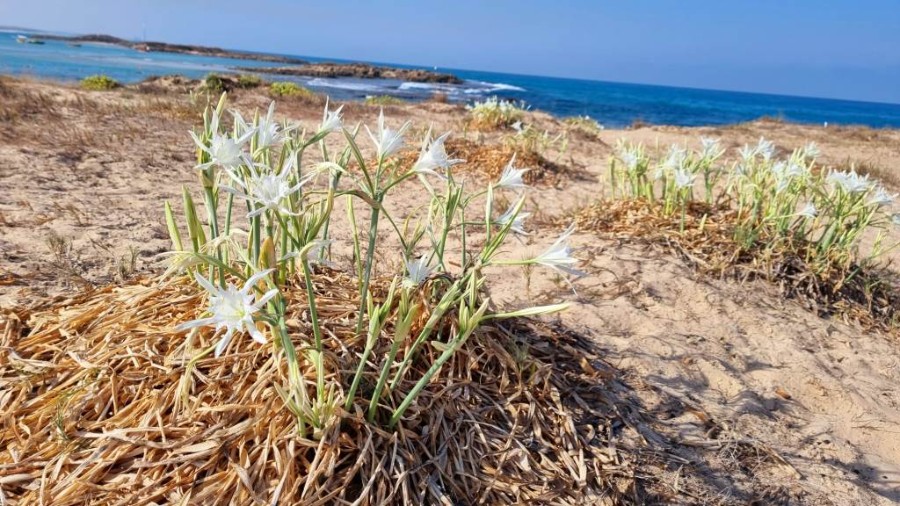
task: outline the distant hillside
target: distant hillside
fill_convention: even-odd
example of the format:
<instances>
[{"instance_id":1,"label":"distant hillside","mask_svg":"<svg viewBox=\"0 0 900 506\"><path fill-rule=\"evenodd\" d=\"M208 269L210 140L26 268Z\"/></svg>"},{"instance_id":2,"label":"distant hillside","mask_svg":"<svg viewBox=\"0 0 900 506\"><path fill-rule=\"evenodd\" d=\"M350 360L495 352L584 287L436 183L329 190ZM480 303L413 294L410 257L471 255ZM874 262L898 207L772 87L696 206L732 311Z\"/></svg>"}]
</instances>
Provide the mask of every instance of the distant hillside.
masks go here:
<instances>
[{"instance_id":1,"label":"distant hillside","mask_svg":"<svg viewBox=\"0 0 900 506\"><path fill-rule=\"evenodd\" d=\"M305 64L304 60L292 57L230 50L214 47L166 43L162 42L136 42L105 34L93 34L73 36L42 34L33 38L45 40L58 40L72 42L88 42L112 44L131 48L139 51L176 53L249 60L294 64Z\"/></svg>"}]
</instances>

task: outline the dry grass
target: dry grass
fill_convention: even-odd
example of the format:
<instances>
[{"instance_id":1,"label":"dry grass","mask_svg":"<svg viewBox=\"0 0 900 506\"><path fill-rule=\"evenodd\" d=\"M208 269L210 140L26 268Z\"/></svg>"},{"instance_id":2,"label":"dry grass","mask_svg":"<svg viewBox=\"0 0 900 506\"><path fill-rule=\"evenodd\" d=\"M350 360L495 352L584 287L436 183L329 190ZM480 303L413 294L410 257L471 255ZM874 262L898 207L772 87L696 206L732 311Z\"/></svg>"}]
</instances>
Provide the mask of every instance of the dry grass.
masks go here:
<instances>
[{"instance_id":1,"label":"dry grass","mask_svg":"<svg viewBox=\"0 0 900 506\"><path fill-rule=\"evenodd\" d=\"M515 167L531 169L522 177L528 184L535 185L558 186L575 175L571 170L547 159L534 150L518 149L507 144L491 143L480 143L465 139L450 138L445 145L448 155L452 158L465 160L452 168L454 173L476 176L489 181L496 181L502 173L512 157L516 156ZM399 155L398 166L411 166L420 154L418 150L408 150Z\"/></svg>"},{"instance_id":2,"label":"dry grass","mask_svg":"<svg viewBox=\"0 0 900 506\"><path fill-rule=\"evenodd\" d=\"M0 340L0 490L6 504L251 504L350 504L503 504L544 503L615 504L638 492L629 460L611 443L613 427L621 425L611 390L602 386L613 376L588 339L532 321L513 321L481 328L429 384L394 433L365 422L360 410L351 414L336 408L336 417L313 440L298 437L296 422L279 397L285 364L270 348L239 338L224 357L189 362L213 337L205 334L190 342L171 328L203 311L204 297L189 283L175 282L163 287L146 282L118 288L108 287L58 305L7 316ZM316 276L320 316L327 340L329 383L347 382L363 343L352 336L357 287L351 278L331 271ZM302 291L295 286L285 290L292 304L286 319L296 347L308 346L310 330ZM385 400L384 415L412 386L402 382ZM304 372L309 381L315 376L310 364Z\"/></svg>"},{"instance_id":3,"label":"dry grass","mask_svg":"<svg viewBox=\"0 0 900 506\"><path fill-rule=\"evenodd\" d=\"M815 272L806 261L808 243L780 241L775 249L764 247L774 239L763 237L750 249L742 248L734 239L735 211L727 207L716 207L692 201L686 211L684 232L680 232L681 214L665 216L659 205L642 200L596 201L575 212L574 219L579 229L606 234L618 239L639 239L661 244L679 254L693 266L708 274L735 278L741 280L764 279L777 285L785 297L797 299L821 316L839 316L845 320L886 329L896 328L900 305L900 294L893 287L893 275L885 268L850 266L860 271L848 282L843 282L847 274L843 269L823 273Z\"/></svg>"}]
</instances>

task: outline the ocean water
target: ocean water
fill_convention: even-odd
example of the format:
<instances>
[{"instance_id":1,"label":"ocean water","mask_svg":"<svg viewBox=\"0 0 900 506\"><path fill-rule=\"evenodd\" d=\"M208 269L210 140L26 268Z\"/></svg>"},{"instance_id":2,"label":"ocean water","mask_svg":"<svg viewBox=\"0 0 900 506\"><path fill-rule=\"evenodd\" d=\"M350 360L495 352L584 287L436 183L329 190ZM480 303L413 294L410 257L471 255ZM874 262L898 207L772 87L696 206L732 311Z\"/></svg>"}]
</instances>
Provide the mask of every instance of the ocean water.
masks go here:
<instances>
[{"instance_id":1,"label":"ocean water","mask_svg":"<svg viewBox=\"0 0 900 506\"><path fill-rule=\"evenodd\" d=\"M730 124L753 120L765 116L776 116L792 122L820 124L855 124L876 127L900 127L900 104L888 104L620 83L509 74L442 68L436 70L453 73L466 81L461 85L418 83L378 79L332 79L262 75L271 80L291 80L339 100L361 99L371 95L390 95L412 100L425 100L437 91L446 94L451 101L470 102L492 96L525 102L529 107L559 116L587 115L610 127L623 127L638 121L653 124L692 126ZM91 74L105 74L124 83L137 82L153 75L178 74L193 78L200 78L212 72L231 72L242 67L272 67L278 63L166 53L145 53L122 47L100 44L83 44L77 47L62 41L48 41L43 45L21 44L16 42L16 35L23 32L0 32L0 74L22 75L73 82ZM299 55L309 61L341 61Z\"/></svg>"}]
</instances>

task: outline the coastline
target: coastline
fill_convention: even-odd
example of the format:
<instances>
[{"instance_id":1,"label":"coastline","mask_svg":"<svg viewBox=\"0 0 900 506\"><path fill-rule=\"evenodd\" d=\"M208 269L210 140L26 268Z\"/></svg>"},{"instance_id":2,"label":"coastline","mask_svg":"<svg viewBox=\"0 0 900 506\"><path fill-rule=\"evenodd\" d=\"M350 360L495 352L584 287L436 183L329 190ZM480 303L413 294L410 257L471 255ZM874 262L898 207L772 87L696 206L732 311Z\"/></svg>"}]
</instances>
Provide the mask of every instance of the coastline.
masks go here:
<instances>
[{"instance_id":1,"label":"coastline","mask_svg":"<svg viewBox=\"0 0 900 506\"><path fill-rule=\"evenodd\" d=\"M34 33L34 39L52 41L47 46L18 44L10 37L0 40L0 72L75 81L92 74L104 74L124 83L136 82L152 75L182 73L192 78L200 78L209 73L236 73L258 71L268 76L277 76L320 92L328 92L336 99L364 99L368 96L386 95L404 99L427 100L434 93L445 94L449 101L471 103L495 95L505 100L523 101L531 107L562 117L587 115L608 127L622 127L641 123L692 126L737 124L768 116L795 123L814 125L866 125L874 127L900 127L900 105L818 98L571 79L455 69L431 70L401 65L348 61L330 62L320 58L273 55L176 44L152 43L158 51L138 52L134 48L141 43L102 35L65 37ZM68 47L64 41L77 39L96 41L79 47ZM93 44L104 44L113 49L96 51ZM64 66L53 63L58 56L65 56ZM182 58L174 59L166 54L182 54ZM48 52L58 55L45 61Z\"/></svg>"}]
</instances>

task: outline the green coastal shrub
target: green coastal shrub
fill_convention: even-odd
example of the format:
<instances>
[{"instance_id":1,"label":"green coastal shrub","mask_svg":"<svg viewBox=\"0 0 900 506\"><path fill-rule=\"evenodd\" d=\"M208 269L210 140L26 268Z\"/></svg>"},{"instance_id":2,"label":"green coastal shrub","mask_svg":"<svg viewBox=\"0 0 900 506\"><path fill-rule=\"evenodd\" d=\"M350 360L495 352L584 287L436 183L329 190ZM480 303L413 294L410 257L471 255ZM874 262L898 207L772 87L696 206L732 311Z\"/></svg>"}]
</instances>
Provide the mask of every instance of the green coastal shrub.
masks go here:
<instances>
[{"instance_id":1,"label":"green coastal shrub","mask_svg":"<svg viewBox=\"0 0 900 506\"><path fill-rule=\"evenodd\" d=\"M121 85L115 80L105 75L93 75L85 78L80 82L80 85L83 89L95 91L103 91L115 89Z\"/></svg>"},{"instance_id":2,"label":"green coastal shrub","mask_svg":"<svg viewBox=\"0 0 900 506\"><path fill-rule=\"evenodd\" d=\"M208 74L204 79L203 84L203 88L207 91L213 93L221 93L226 90L225 81L221 76L214 74Z\"/></svg>"},{"instance_id":3,"label":"green coastal shrub","mask_svg":"<svg viewBox=\"0 0 900 506\"><path fill-rule=\"evenodd\" d=\"M315 95L312 91L293 82L286 82L275 82L270 85L270 90L271 94L277 97L311 98Z\"/></svg>"},{"instance_id":4,"label":"green coastal shrub","mask_svg":"<svg viewBox=\"0 0 900 506\"><path fill-rule=\"evenodd\" d=\"M249 89L256 88L262 85L262 79L258 76L251 74L243 74L237 77L237 87L244 89Z\"/></svg>"}]
</instances>

